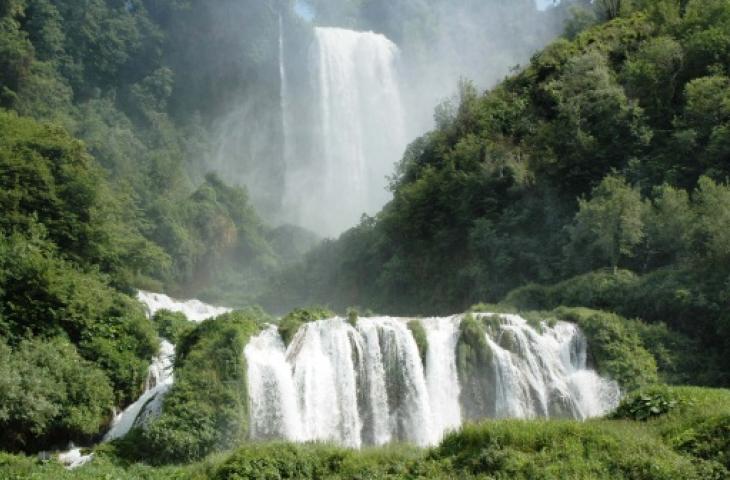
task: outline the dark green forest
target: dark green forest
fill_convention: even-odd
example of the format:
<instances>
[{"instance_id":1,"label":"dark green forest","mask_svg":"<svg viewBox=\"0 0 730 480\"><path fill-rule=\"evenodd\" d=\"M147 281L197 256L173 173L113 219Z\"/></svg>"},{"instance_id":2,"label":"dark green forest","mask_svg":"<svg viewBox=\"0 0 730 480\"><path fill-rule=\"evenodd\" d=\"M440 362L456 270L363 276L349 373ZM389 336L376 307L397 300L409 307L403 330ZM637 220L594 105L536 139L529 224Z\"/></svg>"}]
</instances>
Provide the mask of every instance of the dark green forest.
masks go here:
<instances>
[{"instance_id":1,"label":"dark green forest","mask_svg":"<svg viewBox=\"0 0 730 480\"><path fill-rule=\"evenodd\" d=\"M0 478L217 478L533 478L724 479L730 469L728 393L730 382L730 39L730 0L574 0L540 13L532 2L460 2L477 16L487 8L502 9L527 49L548 34L518 26L528 16L565 32L491 89L476 88L482 79L463 79L455 88L457 95L434 108L435 128L410 144L389 181L393 198L381 211L335 239L324 240L301 227L271 223L243 186L207 169L203 158L211 151L214 123L237 97L255 97L263 110L279 105L278 27L283 16L295 43L307 41L310 26L287 0L0 0L0 451ZM290 339L303 323L339 313L375 312L407 316L451 314L470 310L541 312L579 324L589 336L599 370L617 379L628 395L612 417L583 423L503 421L469 425L429 451L398 445L356 452L325 445L247 445L248 419L245 372L229 367L241 358L245 343L267 323L277 321ZM176 342L175 383L159 420L121 440L97 447L95 464L77 474L24 455L98 441L117 410L138 398L161 336ZM436 34L433 18L450 6L446 0L311 1L318 22L384 32L418 60ZM140 288L242 309L196 326L166 312L150 321L134 295Z\"/></svg>"}]
</instances>

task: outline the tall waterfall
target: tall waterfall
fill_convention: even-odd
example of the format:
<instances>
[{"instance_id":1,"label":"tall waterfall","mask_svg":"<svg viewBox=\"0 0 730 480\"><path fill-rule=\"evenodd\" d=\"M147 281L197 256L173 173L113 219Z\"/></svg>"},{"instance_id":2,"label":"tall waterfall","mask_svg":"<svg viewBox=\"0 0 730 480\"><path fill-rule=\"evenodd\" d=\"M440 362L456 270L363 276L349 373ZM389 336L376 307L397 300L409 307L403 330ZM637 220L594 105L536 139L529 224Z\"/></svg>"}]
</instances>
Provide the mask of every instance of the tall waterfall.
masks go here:
<instances>
[{"instance_id":1,"label":"tall waterfall","mask_svg":"<svg viewBox=\"0 0 730 480\"><path fill-rule=\"evenodd\" d=\"M287 72L286 68L285 47L284 24L283 17L280 13L278 20L279 36L278 42L280 89L280 104L282 128L282 152L284 159L285 168L290 168L290 164L292 160L290 153L291 143L291 131L289 115L288 100L289 94ZM291 186L285 185L285 191Z\"/></svg>"},{"instance_id":2,"label":"tall waterfall","mask_svg":"<svg viewBox=\"0 0 730 480\"><path fill-rule=\"evenodd\" d=\"M316 28L312 56L312 79L317 100L314 130L315 146L312 160L304 163L298 158L287 160L285 207L295 216L293 220L325 235L334 235L357 223L363 213L375 213L388 199L386 177L392 174L393 166L400 158L405 147L404 114L396 65L399 51L396 45L382 35L371 32L359 32L337 28ZM286 86L286 71L282 68L282 85ZM286 106L286 91L282 90L282 104ZM285 121L285 138L289 137L288 126ZM287 156L298 156L298 152L288 152Z\"/></svg>"},{"instance_id":3,"label":"tall waterfall","mask_svg":"<svg viewBox=\"0 0 730 480\"><path fill-rule=\"evenodd\" d=\"M280 438L297 441L333 441L347 446L380 445L393 441L406 441L422 445L436 444L447 431L458 428L462 421L462 398L456 359L462 317L420 319L428 341L425 365L405 319L386 317L360 318L354 326L339 318L310 323L302 327L286 349L275 327L267 328L246 347L251 408L252 439ZM587 367L587 342L577 326L562 322L534 327L517 315L492 316L486 339L492 354L492 365L477 374L491 381L489 392L494 398L493 417L567 417L582 419L603 414L618 404L620 390L615 382L601 377Z\"/></svg>"}]
</instances>

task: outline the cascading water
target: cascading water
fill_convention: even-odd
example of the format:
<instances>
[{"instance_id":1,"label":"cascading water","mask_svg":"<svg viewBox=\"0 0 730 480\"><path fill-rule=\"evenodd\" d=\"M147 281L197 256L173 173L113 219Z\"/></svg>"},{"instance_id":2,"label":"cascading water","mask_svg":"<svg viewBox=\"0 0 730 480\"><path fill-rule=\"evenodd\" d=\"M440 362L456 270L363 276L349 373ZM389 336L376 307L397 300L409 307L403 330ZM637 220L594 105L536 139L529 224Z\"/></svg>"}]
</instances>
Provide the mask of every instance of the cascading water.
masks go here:
<instances>
[{"instance_id":1,"label":"cascading water","mask_svg":"<svg viewBox=\"0 0 730 480\"><path fill-rule=\"evenodd\" d=\"M286 188L284 206L294 216L293 221L325 235L334 235L355 224L363 213L373 213L387 202L386 179L405 148L404 115L396 65L398 54L398 47L384 36L370 32L359 32L337 28L316 28L312 52L313 82L318 103L314 136L316 145L311 163L287 158ZM282 105L286 116L286 90L282 88ZM284 138L290 138L288 122L284 120ZM282 87L286 87L286 70L281 67Z\"/></svg>"},{"instance_id":2,"label":"cascading water","mask_svg":"<svg viewBox=\"0 0 730 480\"><path fill-rule=\"evenodd\" d=\"M163 294L141 291L139 291L136 298L145 305L149 316L153 316L159 310L166 310L183 313L189 321L198 322L233 311L231 309L223 307L212 306L195 299L180 301Z\"/></svg>"},{"instance_id":3,"label":"cascading water","mask_svg":"<svg viewBox=\"0 0 730 480\"><path fill-rule=\"evenodd\" d=\"M143 394L132 404L115 416L110 429L104 436L103 441L110 441L125 436L133 427L144 426L147 422L161 413L163 400L173 383L173 365L175 354L175 346L165 340L161 340L159 355L153 359L148 371L148 375ZM196 300L179 301L163 294L139 291L137 295L138 300L145 305L149 318L162 309L184 313L189 321L198 322L232 311L227 308L208 305Z\"/></svg>"},{"instance_id":4,"label":"cascading water","mask_svg":"<svg viewBox=\"0 0 730 480\"><path fill-rule=\"evenodd\" d=\"M496 407L495 417L502 418L566 417L582 419L601 414L616 404L619 398L618 388L615 383L602 380L594 371L587 369L587 341L575 324L558 322L552 327L544 323L539 326L539 330L532 327L520 315L505 315L496 316L487 338L494 360Z\"/></svg>"},{"instance_id":5,"label":"cascading water","mask_svg":"<svg viewBox=\"0 0 730 480\"><path fill-rule=\"evenodd\" d=\"M461 408L459 403L460 389L455 353L459 336L460 317L454 317L449 318L432 318L420 320L427 334L428 348L426 362L426 377L433 416L434 429L435 433L433 440L438 441L443 433L450 430L458 429L462 423Z\"/></svg>"},{"instance_id":6,"label":"cascading water","mask_svg":"<svg viewBox=\"0 0 730 480\"><path fill-rule=\"evenodd\" d=\"M360 318L354 327L341 317L305 324L286 349L275 327L268 327L246 347L251 408L251 435L254 440L282 439L305 441L332 441L348 446L379 445L394 441L406 441L422 445L436 444L447 431L458 428L462 421L461 391L456 355L462 317L419 319L426 333L428 348L424 366L406 319L388 317ZM575 325L563 322L533 326L517 315L480 316L488 328L486 338L492 360L488 370L476 373L491 381L490 390L495 399L493 416L522 418L553 417L582 419L603 414L617 405L620 391L616 383L601 377L587 367L587 341Z\"/></svg>"},{"instance_id":7,"label":"cascading water","mask_svg":"<svg viewBox=\"0 0 730 480\"><path fill-rule=\"evenodd\" d=\"M425 446L438 443L445 433L459 427L465 418L565 418L583 419L603 414L616 406L620 396L618 385L588 368L587 340L577 326L563 322L531 324L519 315L476 314L477 319L485 326L489 363L470 375L478 376L483 389L465 389L457 361L463 316L419 319L426 336L427 351L421 353L408 324L414 319L386 317L359 318L354 325L340 317L304 324L286 347L275 325L267 327L245 346L250 407L250 435L253 440L328 441L356 448L365 445L382 445L399 440ZM143 425L161 411L163 397L173 383L171 366L175 348L163 340L160 354L151 365L145 393L115 419L104 441L121 437L135 426ZM183 312L192 320L200 321L230 310L193 301L181 302L161 294L140 292L138 296L151 314L163 308ZM466 405L486 405L476 417Z\"/></svg>"},{"instance_id":8,"label":"cascading water","mask_svg":"<svg viewBox=\"0 0 730 480\"><path fill-rule=\"evenodd\" d=\"M285 53L284 23L282 15L279 15L278 23L279 31L278 47L279 51L280 100L280 104L282 128L282 153L284 158L285 168L290 168L290 163L292 159L290 155L291 139L288 100L289 95L288 88L288 82L286 66ZM287 184L285 188L285 192L291 187Z\"/></svg>"},{"instance_id":9,"label":"cascading water","mask_svg":"<svg viewBox=\"0 0 730 480\"><path fill-rule=\"evenodd\" d=\"M250 434L257 439L280 438L292 441L304 440L294 385L290 367L286 360L286 350L276 328L271 326L247 344L244 351L248 366L249 389L251 417Z\"/></svg>"},{"instance_id":10,"label":"cascading water","mask_svg":"<svg viewBox=\"0 0 730 480\"><path fill-rule=\"evenodd\" d=\"M160 346L160 353L153 361L149 369L148 376L145 387L145 391L140 398L116 416L109 431L104 436L104 441L110 441L125 436L133 427L143 425L150 419L158 415L161 411L163 398L173 383L172 365L175 353L174 346L168 342L163 340Z\"/></svg>"}]
</instances>

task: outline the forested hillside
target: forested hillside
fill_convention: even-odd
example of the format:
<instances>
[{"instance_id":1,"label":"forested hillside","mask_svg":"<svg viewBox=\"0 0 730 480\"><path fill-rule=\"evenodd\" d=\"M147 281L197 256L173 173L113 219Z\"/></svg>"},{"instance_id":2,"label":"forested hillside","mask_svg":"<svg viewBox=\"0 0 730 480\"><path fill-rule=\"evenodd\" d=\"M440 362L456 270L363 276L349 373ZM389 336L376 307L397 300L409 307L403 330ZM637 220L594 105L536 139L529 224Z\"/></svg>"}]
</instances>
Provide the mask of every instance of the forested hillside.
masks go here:
<instances>
[{"instance_id":1,"label":"forested hillside","mask_svg":"<svg viewBox=\"0 0 730 480\"><path fill-rule=\"evenodd\" d=\"M96 439L107 426L115 409L132 403L143 389L149 363L160 345L153 324L146 320L142 306L130 296L136 288L203 293L231 305L247 303L254 294L254 280L295 259L317 239L295 227L269 228L258 218L244 189L226 184L213 174L205 175L201 157L210 146L207 127L233 95L258 88L269 80L251 79L277 62L246 42L237 46L244 69L222 57L200 53L217 49L219 39L203 34L221 21L206 2L77 1L12 0L0 2L0 285L0 428L0 444L3 449L33 451ZM268 29L276 20L271 5L258 2L239 2L252 26ZM224 38L240 40L239 25L222 26ZM278 85L269 86L269 94L276 97ZM200 68L189 69L194 58ZM250 29L250 39L260 34Z\"/></svg>"},{"instance_id":2,"label":"forested hillside","mask_svg":"<svg viewBox=\"0 0 730 480\"><path fill-rule=\"evenodd\" d=\"M390 184L395 198L376 217L368 218L334 242L327 242L308 255L306 262L277 279L264 305L281 308L310 303L324 303L340 309L350 305L406 315L457 312L479 301L501 302L511 290L532 283L548 285L567 280L551 288L534 286L510 294L506 300L521 308L553 308L560 304L603 308L652 322L664 322L718 353L714 381L726 383L730 318L726 312L729 290L730 187L726 184L730 170L730 6L724 1L682 1L618 2L620 9L578 10L564 37L533 57L528 67L484 94L464 80L458 97L435 110L437 129L411 143ZM584 29L601 18L611 21ZM281 291L290 292L282 304Z\"/></svg>"},{"instance_id":3,"label":"forested hillside","mask_svg":"<svg viewBox=\"0 0 730 480\"><path fill-rule=\"evenodd\" d=\"M122 285L163 289L179 293L198 294L212 287L207 296L227 303L244 304L251 300L238 292L251 291L250 278L272 271L280 262L280 255L289 259L299 250L276 251L290 245L280 237L312 242L295 229L278 232L264 226L252 208L246 192L206 175L205 156L212 147L211 125L233 99L242 94L278 101L278 73L275 53L276 11L268 2L228 2L245 13L246 25L233 25L221 18L221 10L203 2L173 1L91 1L81 6L76 2L40 0L12 0L3 3L0 12L2 27L0 38L0 106L43 122L52 122L83 142L86 151L101 168L95 175L108 181L107 194L118 219L119 230L102 229L118 250L133 250L102 266L102 270L126 269ZM31 213L36 206L18 203ZM3 161L19 161L7 153ZM94 182L93 178L81 178L74 181ZM227 55L235 49L235 62ZM235 262L236 269L223 267ZM207 35L216 29L218 36ZM234 292L236 298L224 298Z\"/></svg>"},{"instance_id":4,"label":"forested hillside","mask_svg":"<svg viewBox=\"0 0 730 480\"><path fill-rule=\"evenodd\" d=\"M19 0L0 0L0 478L31 478L265 478L476 478L726 479L730 467L730 335L730 0L564 0L542 10L531 0ZM399 62L408 101L431 110L438 83L463 75L454 97L435 106L433 129L412 141L388 180L392 201L335 240L282 221L286 184L281 170L312 152L286 152L287 109L305 110L308 52L317 26L371 30L334 38L375 38ZM151 390L149 368L164 338L177 348L169 383L149 417L131 425L125 437L99 443L117 413ZM239 309L198 323L163 308L152 316L134 296L142 289ZM81 470L66 471L43 452L66 449L72 441L94 451L94 460ZM414 433L452 406L459 418L418 444ZM452 404L427 403L442 377L450 381ZM249 356L257 362L258 406L252 393ZM360 451L334 445L345 435L368 447ZM284 91L297 70L301 77L287 106ZM428 369L448 357L453 363L432 378ZM532 57L497 84L514 59ZM219 145L222 133L234 133L231 144ZM351 396L340 402L342 378ZM565 33L540 50L558 28Z\"/></svg>"}]
</instances>

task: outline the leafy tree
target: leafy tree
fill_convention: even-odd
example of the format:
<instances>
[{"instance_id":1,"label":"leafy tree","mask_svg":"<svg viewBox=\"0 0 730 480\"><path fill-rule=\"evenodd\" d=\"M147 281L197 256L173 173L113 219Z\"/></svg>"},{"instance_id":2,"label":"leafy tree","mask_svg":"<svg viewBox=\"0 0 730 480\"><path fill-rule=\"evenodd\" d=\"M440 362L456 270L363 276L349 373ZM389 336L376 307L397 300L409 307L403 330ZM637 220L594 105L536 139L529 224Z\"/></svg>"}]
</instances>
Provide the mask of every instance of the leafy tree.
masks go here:
<instances>
[{"instance_id":1,"label":"leafy tree","mask_svg":"<svg viewBox=\"0 0 730 480\"><path fill-rule=\"evenodd\" d=\"M607 176L594 190L591 200L580 199L579 208L574 224L571 228L571 243L568 248L574 251L585 248L598 253L616 272L622 258L634 256L637 248L645 236L642 214L645 206L638 191L630 187L623 178L616 176Z\"/></svg>"},{"instance_id":2,"label":"leafy tree","mask_svg":"<svg viewBox=\"0 0 730 480\"><path fill-rule=\"evenodd\" d=\"M50 340L37 339L24 341L12 350L5 342L0 342L0 448L13 451L36 451L46 448L64 446L68 440L86 441L96 435L105 424L114 404L112 387L104 372L92 363L83 359L68 341L58 338Z\"/></svg>"},{"instance_id":3,"label":"leafy tree","mask_svg":"<svg viewBox=\"0 0 730 480\"><path fill-rule=\"evenodd\" d=\"M726 265L730 257L730 186L714 183L716 182L704 176L700 181L694 200L698 217L696 227L701 240L702 250L700 250L713 265Z\"/></svg>"},{"instance_id":4,"label":"leafy tree","mask_svg":"<svg viewBox=\"0 0 730 480\"><path fill-rule=\"evenodd\" d=\"M654 38L646 42L624 65L622 74L628 95L639 100L649 116L654 120L653 124L668 126L671 120L674 101L677 92L678 80L684 61L684 53L681 45L671 37L665 36Z\"/></svg>"},{"instance_id":5,"label":"leafy tree","mask_svg":"<svg viewBox=\"0 0 730 480\"><path fill-rule=\"evenodd\" d=\"M666 185L655 188L652 208L645 210L644 222L646 226L647 261L651 267L669 264L692 254L693 235L696 218L694 210L690 204L689 192Z\"/></svg>"}]
</instances>

